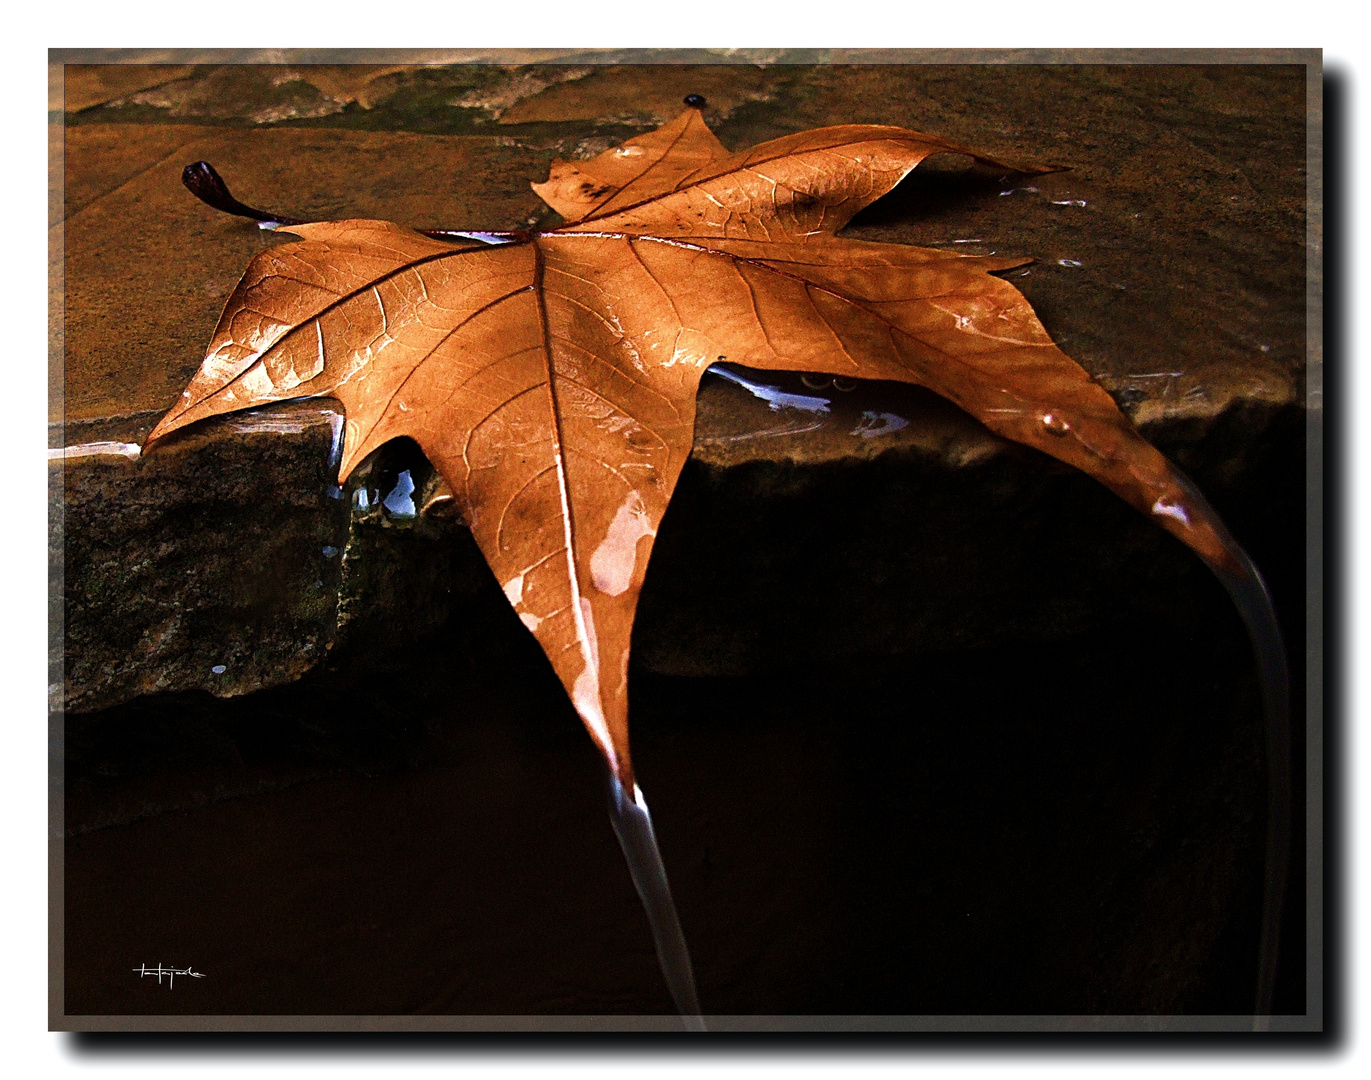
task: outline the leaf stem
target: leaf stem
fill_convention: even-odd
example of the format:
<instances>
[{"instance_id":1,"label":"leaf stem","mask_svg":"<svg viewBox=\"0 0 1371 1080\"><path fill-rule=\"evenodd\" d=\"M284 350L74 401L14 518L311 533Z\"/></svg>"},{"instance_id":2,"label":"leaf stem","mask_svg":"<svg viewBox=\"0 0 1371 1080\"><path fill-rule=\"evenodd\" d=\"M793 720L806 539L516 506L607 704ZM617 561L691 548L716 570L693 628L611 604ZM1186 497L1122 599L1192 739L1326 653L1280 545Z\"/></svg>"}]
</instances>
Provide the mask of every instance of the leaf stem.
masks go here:
<instances>
[{"instance_id":1,"label":"leaf stem","mask_svg":"<svg viewBox=\"0 0 1371 1080\"><path fill-rule=\"evenodd\" d=\"M286 227L308 223L308 219L273 213L247 205L235 198L215 168L205 160L186 165L182 173L182 184L195 196L210 207L228 214L245 217L258 222L264 228ZM435 239L459 238L480 240L491 245L527 240L531 235L527 230L474 232L440 229L416 230L425 236Z\"/></svg>"},{"instance_id":2,"label":"leaf stem","mask_svg":"<svg viewBox=\"0 0 1371 1080\"><path fill-rule=\"evenodd\" d=\"M234 215L246 217L264 224L285 225L305 224L304 219L272 214L249 206L236 199L213 166L205 160L186 165L182 173L182 184L203 202L217 210Z\"/></svg>"}]
</instances>

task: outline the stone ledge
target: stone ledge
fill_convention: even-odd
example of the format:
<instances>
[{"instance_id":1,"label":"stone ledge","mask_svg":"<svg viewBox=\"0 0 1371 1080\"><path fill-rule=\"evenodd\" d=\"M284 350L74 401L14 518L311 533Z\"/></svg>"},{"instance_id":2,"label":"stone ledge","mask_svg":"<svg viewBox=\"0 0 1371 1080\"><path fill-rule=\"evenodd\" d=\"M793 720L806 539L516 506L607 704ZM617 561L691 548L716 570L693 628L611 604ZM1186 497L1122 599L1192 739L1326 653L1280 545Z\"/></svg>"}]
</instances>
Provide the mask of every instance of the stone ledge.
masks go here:
<instances>
[{"instance_id":1,"label":"stone ledge","mask_svg":"<svg viewBox=\"0 0 1371 1080\"><path fill-rule=\"evenodd\" d=\"M1161 606L1182 607L1199 569L1181 548L1089 479L993 435L955 407L919 389L864 382L843 393L811 380L736 370L707 376L701 390L694 452L658 539L635 634L635 662L663 674L740 674L834 653L904 653L1067 637ZM342 409L321 399L217 418L174 437L145 458L137 450L158 414L67 426L65 451L51 460L65 547L55 541L53 573L65 595L65 671L52 671L52 706L82 713L146 694L198 689L229 697L290 681L325 662L379 663L462 611L463 598L496 585L464 526L425 504L433 472L412 443L389 443L360 466L343 490L335 485ZM1148 426L1147 435L1185 458L1189 444L1214 484L1234 485L1253 472L1259 447L1297 459L1303 432L1296 411L1259 406L1231 410L1226 423L1174 421ZM1298 492L1276 492L1271 509L1288 509ZM773 410L770 400L783 393L802 402Z\"/></svg>"}]
</instances>

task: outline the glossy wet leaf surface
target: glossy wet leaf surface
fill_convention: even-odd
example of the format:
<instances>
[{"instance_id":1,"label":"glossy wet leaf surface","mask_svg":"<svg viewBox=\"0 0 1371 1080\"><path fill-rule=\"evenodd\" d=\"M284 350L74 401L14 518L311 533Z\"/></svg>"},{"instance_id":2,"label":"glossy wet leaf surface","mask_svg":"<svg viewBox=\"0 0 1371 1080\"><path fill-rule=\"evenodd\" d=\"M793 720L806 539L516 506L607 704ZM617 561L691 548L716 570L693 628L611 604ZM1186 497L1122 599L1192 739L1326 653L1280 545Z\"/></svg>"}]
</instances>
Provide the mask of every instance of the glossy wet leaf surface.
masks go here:
<instances>
[{"instance_id":1,"label":"glossy wet leaf surface","mask_svg":"<svg viewBox=\"0 0 1371 1080\"><path fill-rule=\"evenodd\" d=\"M553 161L548 180L533 188L567 223L554 231L479 238L426 236L387 221L349 220L290 226L301 239L258 255L230 297L200 371L148 441L213 415L299 397L333 395L348 411L340 477L395 437L413 437L442 475L505 595L543 648L595 742L625 786L633 784L628 742L628 663L633 621L653 542L692 443L698 380L712 364L919 384L947 398L1002 436L1029 445L1090 474L1218 566L1231 560L1222 528L1084 370L1057 348L1020 292L993 274L1029 261L843 239L837 231L932 154L971 157L1006 177L1044 170L1008 165L922 132L876 125L849 125L797 133L730 155L693 107L672 122L582 162Z\"/></svg>"}]
</instances>

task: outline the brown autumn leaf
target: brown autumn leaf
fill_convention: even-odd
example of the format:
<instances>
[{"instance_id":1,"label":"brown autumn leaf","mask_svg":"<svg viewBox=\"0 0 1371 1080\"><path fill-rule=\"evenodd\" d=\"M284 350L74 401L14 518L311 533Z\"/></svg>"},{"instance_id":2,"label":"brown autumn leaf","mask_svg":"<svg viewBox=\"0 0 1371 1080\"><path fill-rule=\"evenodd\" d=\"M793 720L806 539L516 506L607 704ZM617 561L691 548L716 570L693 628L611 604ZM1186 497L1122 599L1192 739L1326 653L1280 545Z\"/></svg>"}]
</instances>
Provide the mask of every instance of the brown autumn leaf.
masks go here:
<instances>
[{"instance_id":1,"label":"brown autumn leaf","mask_svg":"<svg viewBox=\"0 0 1371 1080\"><path fill-rule=\"evenodd\" d=\"M1180 538L1216 567L1233 567L1230 541L1199 496L1133 428L1107 393L1053 343L1023 295L992 273L1031 261L846 240L835 233L932 153L978 154L930 135L895 127L852 125L802 132L730 155L690 107L673 122L582 163L554 162L548 180L533 187L568 223L551 232L438 238L383 221L353 220L288 226L302 240L258 254L229 299L200 370L148 442L208 416L282 400L328 394L343 403L347 417L340 482L373 450L397 436L413 437L444 478L509 601L542 646L588 730L627 791L634 790L628 739L627 671L633 619L656 532L692 444L696 389L712 363L918 383L950 399L991 429L1086 471Z\"/></svg>"}]
</instances>

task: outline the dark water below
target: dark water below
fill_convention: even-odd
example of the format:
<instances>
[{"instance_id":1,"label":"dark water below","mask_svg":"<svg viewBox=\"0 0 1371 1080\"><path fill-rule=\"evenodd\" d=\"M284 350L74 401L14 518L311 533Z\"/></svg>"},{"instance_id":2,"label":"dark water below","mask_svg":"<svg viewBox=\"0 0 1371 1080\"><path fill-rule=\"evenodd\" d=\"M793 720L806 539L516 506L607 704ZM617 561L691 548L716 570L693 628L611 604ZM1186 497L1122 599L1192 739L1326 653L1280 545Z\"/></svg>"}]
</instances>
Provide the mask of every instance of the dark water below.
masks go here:
<instances>
[{"instance_id":1,"label":"dark water below","mask_svg":"<svg viewBox=\"0 0 1371 1080\"><path fill-rule=\"evenodd\" d=\"M933 656L875 658L744 678L692 679L633 674L635 754L706 1013L1250 1013L1263 899L1265 789L1260 699L1245 631L1222 589L1212 580L1200 616L1051 644ZM496 592L432 640L401 669L344 672L225 703L189 694L68 719L65 942L68 1013L675 1013L647 921L605 813L602 767L559 686ZM1303 1011L1303 881L1288 892L1275 1009ZM141 964L191 966L207 978L159 987L130 973Z\"/></svg>"}]
</instances>

